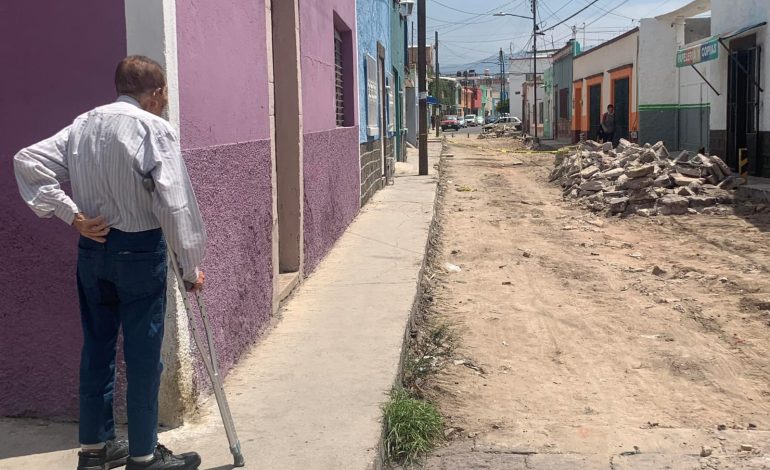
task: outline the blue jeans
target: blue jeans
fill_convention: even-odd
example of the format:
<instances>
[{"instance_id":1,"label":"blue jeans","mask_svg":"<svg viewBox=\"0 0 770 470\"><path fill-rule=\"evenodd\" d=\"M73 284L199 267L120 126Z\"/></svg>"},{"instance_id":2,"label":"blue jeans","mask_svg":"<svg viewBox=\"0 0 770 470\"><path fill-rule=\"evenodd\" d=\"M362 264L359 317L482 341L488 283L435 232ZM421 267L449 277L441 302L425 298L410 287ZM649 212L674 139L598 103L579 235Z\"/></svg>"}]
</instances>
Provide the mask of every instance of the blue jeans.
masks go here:
<instances>
[{"instance_id":1,"label":"blue jeans","mask_svg":"<svg viewBox=\"0 0 770 470\"><path fill-rule=\"evenodd\" d=\"M77 279L84 339L80 370L80 417L79 436L81 444L95 444L115 438L113 403L117 335L122 326L127 377L127 407L130 454L135 457L152 454L157 442L158 406L158 394L162 369L161 351L164 329L167 266L166 243L160 229L134 233L123 232L113 229L107 236L107 241L103 244L81 237L78 247Z\"/></svg>"}]
</instances>

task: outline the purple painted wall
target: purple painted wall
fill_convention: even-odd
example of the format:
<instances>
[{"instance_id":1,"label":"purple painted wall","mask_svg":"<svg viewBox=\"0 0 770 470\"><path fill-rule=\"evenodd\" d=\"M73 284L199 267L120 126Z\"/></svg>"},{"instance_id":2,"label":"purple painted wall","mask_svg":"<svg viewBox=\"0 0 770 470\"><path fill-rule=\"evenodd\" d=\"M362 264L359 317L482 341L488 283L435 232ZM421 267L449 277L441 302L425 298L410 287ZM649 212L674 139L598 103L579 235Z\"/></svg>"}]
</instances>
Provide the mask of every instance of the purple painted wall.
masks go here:
<instances>
[{"instance_id":1,"label":"purple painted wall","mask_svg":"<svg viewBox=\"0 0 770 470\"><path fill-rule=\"evenodd\" d=\"M359 211L359 180L360 176L359 163L358 128L350 127L325 131L304 135L304 229L305 269L308 273L312 271L330 249Z\"/></svg>"},{"instance_id":2,"label":"purple painted wall","mask_svg":"<svg viewBox=\"0 0 770 470\"><path fill-rule=\"evenodd\" d=\"M21 202L13 174L12 157L21 148L51 135L72 122L78 114L115 99L113 76L115 67L126 51L124 3L99 0L82 0L75 4L56 0L27 0L18 2L6 1L0 3L0 55L3 65L0 81L0 207L4 221L0 226L0 243L3 247L4 265L0 272L3 306L0 310L0 415L13 415L73 418L77 416L77 384L81 337L75 275L76 235L58 219L40 220Z\"/></svg>"},{"instance_id":3,"label":"purple painted wall","mask_svg":"<svg viewBox=\"0 0 770 470\"><path fill-rule=\"evenodd\" d=\"M181 135L183 148L199 148L241 142L269 139L267 63L265 5L264 0L231 0L223 3L206 0L177 0L177 25L181 115Z\"/></svg>"},{"instance_id":4,"label":"purple painted wall","mask_svg":"<svg viewBox=\"0 0 770 470\"><path fill-rule=\"evenodd\" d=\"M304 232L305 272L310 273L330 249L359 211L360 171L358 140L358 124L355 58L355 35L351 33L350 49L343 64L346 71L346 108L350 109L353 119L348 120L352 127L336 127L335 104L334 31L336 26L338 30L356 31L355 0L300 0L300 44L302 73L304 145L303 150L304 198Z\"/></svg>"},{"instance_id":5,"label":"purple painted wall","mask_svg":"<svg viewBox=\"0 0 770 470\"><path fill-rule=\"evenodd\" d=\"M181 136L183 151L209 234L209 242L203 269L207 275L206 301L214 327L218 350L224 370L229 369L256 339L272 311L272 191L271 144L269 127L266 25L264 0L234 0L226 2L188 0L177 2L177 19Z\"/></svg>"},{"instance_id":6,"label":"purple painted wall","mask_svg":"<svg viewBox=\"0 0 770 470\"><path fill-rule=\"evenodd\" d=\"M272 311L272 220L271 143L263 140L236 144L184 151L189 173L195 185L196 193L206 224L209 236L206 259L203 268L207 278L205 296L207 307L218 342L219 359L225 367L230 367L254 341L268 321Z\"/></svg>"}]
</instances>

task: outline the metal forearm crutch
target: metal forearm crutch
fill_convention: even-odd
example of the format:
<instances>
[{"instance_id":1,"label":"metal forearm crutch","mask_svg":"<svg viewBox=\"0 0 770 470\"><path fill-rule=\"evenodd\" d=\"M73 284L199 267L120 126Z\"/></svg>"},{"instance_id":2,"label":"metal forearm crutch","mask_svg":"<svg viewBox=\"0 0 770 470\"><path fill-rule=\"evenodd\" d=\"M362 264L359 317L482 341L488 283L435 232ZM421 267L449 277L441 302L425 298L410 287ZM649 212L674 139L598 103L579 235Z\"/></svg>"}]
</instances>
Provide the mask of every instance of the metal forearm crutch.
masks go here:
<instances>
[{"instance_id":1,"label":"metal forearm crutch","mask_svg":"<svg viewBox=\"0 0 770 470\"><path fill-rule=\"evenodd\" d=\"M216 399L227 436L235 467L243 467L245 463L240 444L219 373L218 362L209 320L202 300L198 292L194 294L201 318L208 345L209 354L207 355L192 311L184 281L175 256L173 252L169 250L169 256L182 296L192 333L196 346L199 351L212 383Z\"/></svg>"}]
</instances>

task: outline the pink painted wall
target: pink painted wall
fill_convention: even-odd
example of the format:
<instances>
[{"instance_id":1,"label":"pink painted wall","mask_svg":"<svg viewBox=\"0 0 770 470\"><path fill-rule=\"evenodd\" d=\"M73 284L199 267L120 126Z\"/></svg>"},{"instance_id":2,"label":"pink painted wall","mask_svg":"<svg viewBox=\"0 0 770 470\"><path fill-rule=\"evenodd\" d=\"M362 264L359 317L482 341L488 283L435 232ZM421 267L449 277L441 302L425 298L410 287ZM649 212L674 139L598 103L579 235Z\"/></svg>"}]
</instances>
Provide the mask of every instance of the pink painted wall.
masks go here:
<instances>
[{"instance_id":1,"label":"pink painted wall","mask_svg":"<svg viewBox=\"0 0 770 470\"><path fill-rule=\"evenodd\" d=\"M266 36L265 7L264 0L232 0L222 1L200 0L179 0L177 4L177 24L181 117L181 135L183 148L199 148L241 142L269 139Z\"/></svg>"},{"instance_id":2,"label":"pink painted wall","mask_svg":"<svg viewBox=\"0 0 770 470\"><path fill-rule=\"evenodd\" d=\"M215 331L218 352L225 370L232 366L256 339L266 324L272 310L272 178L268 99L266 15L264 0L232 0L215 2L208 0L179 0L177 4L177 26L181 135L183 151L209 234L207 253L203 268L207 275L208 286L204 294ZM199 381L205 375L199 366Z\"/></svg>"},{"instance_id":3,"label":"pink painted wall","mask_svg":"<svg viewBox=\"0 0 770 470\"><path fill-rule=\"evenodd\" d=\"M0 311L0 415L76 418L78 408L77 389L81 335L75 276L76 234L58 219L39 220L24 204L19 196L13 174L12 157L19 149L53 134L70 123L78 114L115 99L113 76L115 67L126 51L124 7L122 2L98 0L81 0L75 3L51 0L0 1L0 54L3 66L0 81L0 211L4 215L0 230L3 259L0 277L3 305Z\"/></svg>"}]
</instances>

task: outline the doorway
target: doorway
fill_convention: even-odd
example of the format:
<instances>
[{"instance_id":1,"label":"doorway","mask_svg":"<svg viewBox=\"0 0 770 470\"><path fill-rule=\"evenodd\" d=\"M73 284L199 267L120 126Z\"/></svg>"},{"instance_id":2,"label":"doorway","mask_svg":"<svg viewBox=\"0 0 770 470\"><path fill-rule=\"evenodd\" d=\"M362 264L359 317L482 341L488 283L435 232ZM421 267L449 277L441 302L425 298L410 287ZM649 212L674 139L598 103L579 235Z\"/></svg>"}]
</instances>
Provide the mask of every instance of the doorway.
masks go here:
<instances>
[{"instance_id":1,"label":"doorway","mask_svg":"<svg viewBox=\"0 0 770 470\"><path fill-rule=\"evenodd\" d=\"M385 177L386 140L388 134L387 125L387 107L388 103L387 94L387 86L385 74L385 47L378 43L378 88L380 105L379 109L380 125L380 141L381 163L381 177Z\"/></svg>"},{"instance_id":2,"label":"doorway","mask_svg":"<svg viewBox=\"0 0 770 470\"><path fill-rule=\"evenodd\" d=\"M303 258L302 247L303 242L302 223L302 160L301 107L299 62L294 60L280 60L286 57L296 57L298 49L298 29L295 22L298 17L296 0L272 2L272 46L274 93L274 103L280 103L280 106L274 106L275 112L274 142L275 148L276 207L277 229L273 243L278 245L278 262L274 269L277 280L275 297L278 303L287 296L298 283L301 275Z\"/></svg>"},{"instance_id":3,"label":"doorway","mask_svg":"<svg viewBox=\"0 0 770 470\"><path fill-rule=\"evenodd\" d=\"M589 86L588 91L589 120L588 139L593 140L597 140L601 121L602 108L601 105L601 93L602 89L601 84Z\"/></svg>"},{"instance_id":4,"label":"doorway","mask_svg":"<svg viewBox=\"0 0 770 470\"><path fill-rule=\"evenodd\" d=\"M628 139L629 135L629 119L630 97L630 82L629 78L622 78L613 81L614 94L613 99L615 110L615 142L622 138Z\"/></svg>"},{"instance_id":5,"label":"doorway","mask_svg":"<svg viewBox=\"0 0 770 470\"><path fill-rule=\"evenodd\" d=\"M583 120L582 118L584 114L582 109L583 103L582 82L578 82L574 87L573 98L573 110L572 115L574 122L574 136L573 140L576 142L580 140L580 135L583 131Z\"/></svg>"},{"instance_id":6,"label":"doorway","mask_svg":"<svg viewBox=\"0 0 770 470\"><path fill-rule=\"evenodd\" d=\"M749 174L753 176L761 175L762 166L758 160L757 148L758 144L759 103L760 63L760 48L756 46L756 39L755 34L747 37L733 40L730 45L730 58L728 66L728 89L727 158L727 163L733 169L738 170L739 149L743 148L747 149L748 167Z\"/></svg>"}]
</instances>

